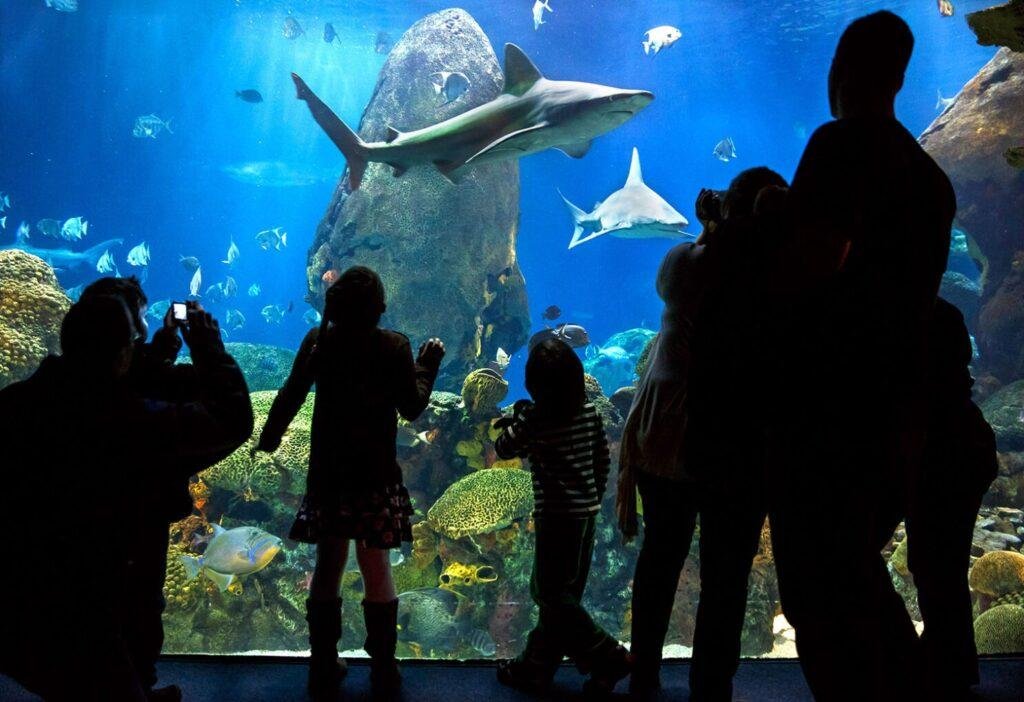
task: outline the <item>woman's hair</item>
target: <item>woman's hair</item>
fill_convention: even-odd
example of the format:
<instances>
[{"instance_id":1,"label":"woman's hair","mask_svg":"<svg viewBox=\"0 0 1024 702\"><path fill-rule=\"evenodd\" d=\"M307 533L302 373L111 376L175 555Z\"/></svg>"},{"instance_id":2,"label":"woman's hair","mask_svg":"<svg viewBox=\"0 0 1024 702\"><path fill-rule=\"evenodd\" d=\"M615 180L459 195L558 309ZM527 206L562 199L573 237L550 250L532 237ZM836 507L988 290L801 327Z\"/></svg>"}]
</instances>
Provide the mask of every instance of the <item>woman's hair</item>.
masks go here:
<instances>
[{"instance_id":1,"label":"woman's hair","mask_svg":"<svg viewBox=\"0 0 1024 702\"><path fill-rule=\"evenodd\" d=\"M323 328L332 325L354 331L366 330L376 327L386 308L384 287L380 278L372 269L362 266L354 266L347 269L326 291L323 318Z\"/></svg>"},{"instance_id":2,"label":"woman's hair","mask_svg":"<svg viewBox=\"0 0 1024 702\"><path fill-rule=\"evenodd\" d=\"M752 215L755 210L755 203L758 196L763 189L769 187L784 188L788 187L786 180L778 173L764 166L744 170L732 180L722 203L722 213L725 218L746 217Z\"/></svg>"},{"instance_id":3,"label":"woman's hair","mask_svg":"<svg viewBox=\"0 0 1024 702\"><path fill-rule=\"evenodd\" d=\"M565 343L556 339L549 339L538 344L530 351L525 370L525 384L539 411L545 415L557 419L567 419L574 415L587 401L584 380L584 372L583 365L574 351Z\"/></svg>"},{"instance_id":4,"label":"woman's hair","mask_svg":"<svg viewBox=\"0 0 1024 702\"><path fill-rule=\"evenodd\" d=\"M63 357L81 368L105 372L131 344L134 333L131 312L122 297L111 295L92 295L72 305L62 323L60 337Z\"/></svg>"},{"instance_id":5,"label":"woman's hair","mask_svg":"<svg viewBox=\"0 0 1024 702\"><path fill-rule=\"evenodd\" d=\"M121 298L128 308L137 332L142 333L145 329L144 320L141 313L142 307L148 304L148 300L142 288L139 280L133 275L126 278L112 277L100 278L84 288L80 297L80 301L95 296L112 296Z\"/></svg>"}]
</instances>

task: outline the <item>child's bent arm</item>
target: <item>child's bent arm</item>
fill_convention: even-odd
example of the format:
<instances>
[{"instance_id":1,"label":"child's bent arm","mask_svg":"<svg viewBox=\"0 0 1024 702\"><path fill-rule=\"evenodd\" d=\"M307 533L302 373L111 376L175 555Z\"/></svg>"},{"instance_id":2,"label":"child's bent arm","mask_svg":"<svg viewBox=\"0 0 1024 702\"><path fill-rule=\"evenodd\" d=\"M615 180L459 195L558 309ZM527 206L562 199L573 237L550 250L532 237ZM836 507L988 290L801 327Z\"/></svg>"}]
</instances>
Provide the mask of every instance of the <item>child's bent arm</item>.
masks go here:
<instances>
[{"instance_id":1,"label":"child's bent arm","mask_svg":"<svg viewBox=\"0 0 1024 702\"><path fill-rule=\"evenodd\" d=\"M318 330L314 329L305 337L294 362L290 375L276 396L272 405L257 446L258 450L273 451L279 446L284 433L306 398L314 382L314 374L312 366L312 355L315 347Z\"/></svg>"},{"instance_id":2,"label":"child's bent arm","mask_svg":"<svg viewBox=\"0 0 1024 702\"><path fill-rule=\"evenodd\" d=\"M398 358L399 368L397 373L396 396L396 404L399 414L408 421L413 421L419 417L429 402L434 383L439 369L432 364L416 363L413 358L410 344L406 341L398 352Z\"/></svg>"}]
</instances>

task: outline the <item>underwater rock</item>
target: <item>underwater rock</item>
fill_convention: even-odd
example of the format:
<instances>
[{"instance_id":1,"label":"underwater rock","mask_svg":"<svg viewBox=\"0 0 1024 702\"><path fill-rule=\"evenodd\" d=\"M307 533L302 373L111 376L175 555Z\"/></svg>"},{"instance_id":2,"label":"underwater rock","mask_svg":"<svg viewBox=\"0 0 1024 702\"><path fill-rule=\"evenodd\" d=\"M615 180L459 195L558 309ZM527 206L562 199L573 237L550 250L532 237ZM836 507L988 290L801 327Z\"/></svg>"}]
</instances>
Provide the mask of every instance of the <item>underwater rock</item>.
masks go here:
<instances>
[{"instance_id":1,"label":"underwater rock","mask_svg":"<svg viewBox=\"0 0 1024 702\"><path fill-rule=\"evenodd\" d=\"M494 357L499 347L511 353L526 343L529 321L524 282L516 256L519 209L518 164L514 161L478 165L468 171L458 186L447 181L433 168L415 168L396 179L387 164L371 163L357 192L349 192L347 174L342 175L310 250L307 267L309 302L323 308L323 272L359 264L371 267L381 275L388 295L388 311L382 323L408 334L416 343L437 335L449 347L439 386L458 390L457 385L471 369ZM427 15L409 29L392 50L380 74L374 94L361 119L359 135L367 141L384 141L389 127L410 131L430 125L496 98L502 90L504 78L488 38L469 14L456 8ZM440 105L431 83L431 75L440 71L458 71L468 77L471 87L458 101Z\"/></svg>"},{"instance_id":2,"label":"underwater rock","mask_svg":"<svg viewBox=\"0 0 1024 702\"><path fill-rule=\"evenodd\" d=\"M977 37L978 44L985 46L1002 46L1016 52L1024 52L1024 0L1012 0L1005 4L966 14L966 20Z\"/></svg>"},{"instance_id":3,"label":"underwater rock","mask_svg":"<svg viewBox=\"0 0 1024 702\"><path fill-rule=\"evenodd\" d=\"M617 440L621 435L624 423L624 419L613 404L604 394L598 379L588 374L584 374L584 383L587 400L593 404L601 417L605 431L611 441Z\"/></svg>"},{"instance_id":4,"label":"underwater rock","mask_svg":"<svg viewBox=\"0 0 1024 702\"><path fill-rule=\"evenodd\" d=\"M282 387L291 370L296 353L288 349L270 345L241 342L232 342L224 344L227 352L232 355L243 372L250 392L277 390Z\"/></svg>"},{"instance_id":5,"label":"underwater rock","mask_svg":"<svg viewBox=\"0 0 1024 702\"><path fill-rule=\"evenodd\" d=\"M494 468L471 473L450 486L427 513L427 524L437 532L452 539L456 539L469 535L483 534L506 527L515 520L528 516L533 511L533 492L531 474L526 470Z\"/></svg>"},{"instance_id":6,"label":"underwater rock","mask_svg":"<svg viewBox=\"0 0 1024 702\"><path fill-rule=\"evenodd\" d=\"M626 387L621 387L615 391L609 399L621 417L627 417L636 395L637 390L635 386L628 386Z\"/></svg>"},{"instance_id":7,"label":"underwater rock","mask_svg":"<svg viewBox=\"0 0 1024 702\"><path fill-rule=\"evenodd\" d=\"M979 654L995 654L1018 653L1024 649L1024 607L1012 604L1001 604L984 612L976 618L974 624L975 640Z\"/></svg>"},{"instance_id":8,"label":"underwater rock","mask_svg":"<svg viewBox=\"0 0 1024 702\"><path fill-rule=\"evenodd\" d=\"M985 418L991 426L996 435L997 445L1000 451L1017 451L1024 450L1024 380L1019 380L1000 389L984 401L981 406Z\"/></svg>"},{"instance_id":9,"label":"underwater rock","mask_svg":"<svg viewBox=\"0 0 1024 702\"><path fill-rule=\"evenodd\" d=\"M1016 313L1005 304L991 299L1010 271L1016 251L1024 248L1024 172L1009 165L1004 158L1004 152L1017 144L1024 129L1024 55L1003 48L963 88L952 105L934 120L919 138L920 143L949 176L956 190L958 203L957 225L968 233L988 263L987 275L982 282L983 294L977 337L984 367L1004 380L1024 376L1024 368L1016 356L1024 336L1024 314ZM989 302L995 302L996 308L988 310Z\"/></svg>"},{"instance_id":10,"label":"underwater rock","mask_svg":"<svg viewBox=\"0 0 1024 702\"><path fill-rule=\"evenodd\" d=\"M45 356L59 351L60 325L71 304L58 283L53 269L41 259L19 250L0 250L0 388L27 377L34 371Z\"/></svg>"},{"instance_id":11,"label":"underwater rock","mask_svg":"<svg viewBox=\"0 0 1024 702\"><path fill-rule=\"evenodd\" d=\"M940 296L957 307L969 323L980 308L981 288L978 284L963 273L951 271L947 271L942 278L940 290Z\"/></svg>"},{"instance_id":12,"label":"underwater rock","mask_svg":"<svg viewBox=\"0 0 1024 702\"><path fill-rule=\"evenodd\" d=\"M981 350L983 363L986 369L1003 379L1018 378L1024 375L1024 251L1018 251L1013 257L1010 270L987 300L979 313L976 339Z\"/></svg>"}]
</instances>

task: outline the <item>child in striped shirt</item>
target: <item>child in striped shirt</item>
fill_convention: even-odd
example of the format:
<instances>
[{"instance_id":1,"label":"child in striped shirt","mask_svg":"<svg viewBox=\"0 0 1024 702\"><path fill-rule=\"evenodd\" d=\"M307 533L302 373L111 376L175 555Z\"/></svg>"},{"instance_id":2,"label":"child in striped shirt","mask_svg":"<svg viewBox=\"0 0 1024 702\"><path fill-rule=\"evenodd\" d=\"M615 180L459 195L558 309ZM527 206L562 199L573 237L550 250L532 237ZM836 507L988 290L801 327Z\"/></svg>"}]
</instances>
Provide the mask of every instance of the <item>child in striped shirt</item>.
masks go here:
<instances>
[{"instance_id":1,"label":"child in striped shirt","mask_svg":"<svg viewBox=\"0 0 1024 702\"><path fill-rule=\"evenodd\" d=\"M498 680L505 684L538 692L547 687L564 656L568 656L582 672L591 676L583 686L587 693L608 694L631 670L631 657L619 643L593 622L581 603L592 558L596 518L606 486L609 469L609 451L600 415L586 397L583 367L575 352L567 344L552 338L533 347L526 366L526 387L534 401L520 400L515 404L513 415L496 423L504 429L494 446L501 458L529 457L535 498L534 518L536 541L530 592L539 609L539 622L529 635L525 651L516 658L498 665Z\"/></svg>"}]
</instances>

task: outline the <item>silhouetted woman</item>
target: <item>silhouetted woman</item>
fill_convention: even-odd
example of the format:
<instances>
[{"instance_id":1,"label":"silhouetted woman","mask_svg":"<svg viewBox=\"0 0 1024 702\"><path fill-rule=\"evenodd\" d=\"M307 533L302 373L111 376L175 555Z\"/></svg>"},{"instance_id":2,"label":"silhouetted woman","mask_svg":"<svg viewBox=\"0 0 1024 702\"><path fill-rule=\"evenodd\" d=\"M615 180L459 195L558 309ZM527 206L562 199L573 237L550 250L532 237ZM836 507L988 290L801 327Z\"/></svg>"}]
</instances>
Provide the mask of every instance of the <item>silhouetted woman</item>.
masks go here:
<instances>
[{"instance_id":1,"label":"silhouetted woman","mask_svg":"<svg viewBox=\"0 0 1024 702\"><path fill-rule=\"evenodd\" d=\"M395 691L401 680L395 658L397 601L387 550L412 540L409 519L412 509L396 457L397 414L414 421L426 407L445 348L436 338L422 344L415 362L406 336L377 326L386 307L382 282L375 272L359 265L346 270L327 291L322 325L306 334L288 380L276 397L256 449L274 451L314 383L316 387L306 495L290 534L291 539L317 545L317 560L307 604L311 651L309 685L311 695L332 697L347 668L335 650L341 637L341 599L338 592L350 540L356 541L356 554L365 587L363 606L367 635L364 646L371 659L371 682L376 692Z\"/></svg>"}]
</instances>

